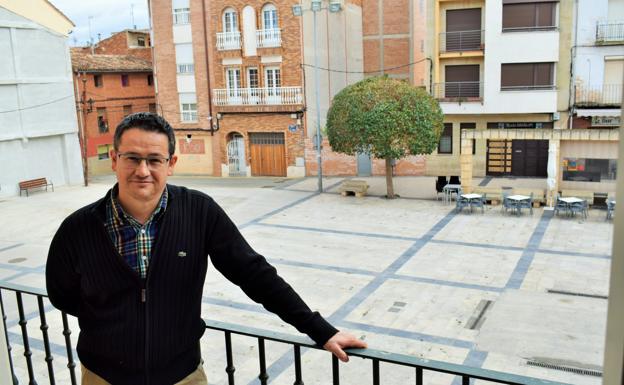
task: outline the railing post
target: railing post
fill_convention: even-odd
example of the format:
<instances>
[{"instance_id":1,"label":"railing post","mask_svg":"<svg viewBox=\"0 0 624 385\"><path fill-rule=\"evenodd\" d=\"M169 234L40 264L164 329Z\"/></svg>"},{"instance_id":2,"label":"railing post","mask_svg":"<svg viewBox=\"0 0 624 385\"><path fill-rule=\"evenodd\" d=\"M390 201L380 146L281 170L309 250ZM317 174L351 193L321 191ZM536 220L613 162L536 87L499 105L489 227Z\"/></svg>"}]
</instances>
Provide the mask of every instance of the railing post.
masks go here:
<instances>
[{"instance_id":1,"label":"railing post","mask_svg":"<svg viewBox=\"0 0 624 385\"><path fill-rule=\"evenodd\" d=\"M22 292L16 292L16 296L18 307L19 316L19 320L18 324L20 325L22 333L22 338L24 350L24 355L26 359L28 375L29 377L29 385L38 385L35 379L33 366L32 361L32 353L30 349L28 336L27 329L27 321L25 316L23 303L22 296Z\"/></svg>"},{"instance_id":2,"label":"railing post","mask_svg":"<svg viewBox=\"0 0 624 385\"><path fill-rule=\"evenodd\" d=\"M43 297L39 295L38 297L37 295L38 307L40 315L41 324L40 328L42 332L44 344L45 354L45 360L47 364L48 368L48 373L50 384L54 385L55 383L54 371L52 361L53 363L53 357L50 350L50 346L49 342L48 331L49 327L46 320L45 311L43 303Z\"/></svg>"},{"instance_id":3,"label":"railing post","mask_svg":"<svg viewBox=\"0 0 624 385\"><path fill-rule=\"evenodd\" d=\"M298 345L294 345L295 375L295 381L293 385L304 385L304 383L302 379L301 360L301 347Z\"/></svg>"},{"instance_id":4,"label":"railing post","mask_svg":"<svg viewBox=\"0 0 624 385\"><path fill-rule=\"evenodd\" d=\"M332 353L332 369L333 381L333 385L339 385L340 381L339 376L339 362L338 358L334 355Z\"/></svg>"},{"instance_id":5,"label":"railing post","mask_svg":"<svg viewBox=\"0 0 624 385\"><path fill-rule=\"evenodd\" d=\"M374 358L372 362L373 366L373 385L380 385L380 373L379 360L375 359Z\"/></svg>"},{"instance_id":6,"label":"railing post","mask_svg":"<svg viewBox=\"0 0 624 385\"><path fill-rule=\"evenodd\" d=\"M64 335L65 339L66 349L68 362L67 366L70 372L70 379L72 385L76 385L76 381L75 370L76 365L73 358L73 354L70 335L71 335L71 331L68 324L67 314L64 312L62 312L62 318L63 330L62 334Z\"/></svg>"},{"instance_id":7,"label":"railing post","mask_svg":"<svg viewBox=\"0 0 624 385\"><path fill-rule=\"evenodd\" d=\"M8 338L8 334L6 328L6 319L7 317L4 310L1 293L0 294L0 305L2 316L2 321L0 324L0 384L5 385L14 384L12 385L17 385L18 383L16 376L14 375L10 351L11 350Z\"/></svg>"},{"instance_id":8,"label":"railing post","mask_svg":"<svg viewBox=\"0 0 624 385\"><path fill-rule=\"evenodd\" d=\"M261 385L267 385L267 381L269 377L267 372L266 369L265 346L265 340L262 338L258 338L259 348L259 355L260 373L258 377L260 381Z\"/></svg>"},{"instance_id":9,"label":"railing post","mask_svg":"<svg viewBox=\"0 0 624 385\"><path fill-rule=\"evenodd\" d=\"M232 346L231 339L231 333L226 331L225 333L226 353L226 360L227 364L226 368L226 372L228 376L228 385L234 385L235 381L234 376L235 368L233 364Z\"/></svg>"}]
</instances>

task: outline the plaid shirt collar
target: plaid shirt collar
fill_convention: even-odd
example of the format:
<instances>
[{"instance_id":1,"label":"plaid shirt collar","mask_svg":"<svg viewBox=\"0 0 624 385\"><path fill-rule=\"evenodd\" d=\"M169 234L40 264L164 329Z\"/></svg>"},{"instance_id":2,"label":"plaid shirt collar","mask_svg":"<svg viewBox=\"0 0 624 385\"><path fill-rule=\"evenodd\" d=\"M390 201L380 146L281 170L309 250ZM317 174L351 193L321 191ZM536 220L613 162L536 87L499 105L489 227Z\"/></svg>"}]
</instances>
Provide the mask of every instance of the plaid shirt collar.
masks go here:
<instances>
[{"instance_id":1,"label":"plaid shirt collar","mask_svg":"<svg viewBox=\"0 0 624 385\"><path fill-rule=\"evenodd\" d=\"M158 205L144 225L139 222L133 217L125 212L118 199L118 185L115 185L110 196L110 200L109 204L112 210L107 210L107 223L114 221L118 226L129 225L135 227L143 227L155 219L156 219L158 214L165 212L168 202L168 190L166 186L165 188ZM109 217L109 212L112 211L112 217Z\"/></svg>"}]
</instances>

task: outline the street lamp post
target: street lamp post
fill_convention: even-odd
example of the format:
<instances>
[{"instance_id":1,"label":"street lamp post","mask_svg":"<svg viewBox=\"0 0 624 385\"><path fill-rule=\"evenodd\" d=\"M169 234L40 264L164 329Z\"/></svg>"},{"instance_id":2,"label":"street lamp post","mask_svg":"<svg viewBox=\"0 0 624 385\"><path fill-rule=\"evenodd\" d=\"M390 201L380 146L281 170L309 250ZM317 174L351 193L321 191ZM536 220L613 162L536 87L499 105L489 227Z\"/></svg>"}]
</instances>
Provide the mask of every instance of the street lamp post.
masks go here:
<instances>
[{"instance_id":1,"label":"street lamp post","mask_svg":"<svg viewBox=\"0 0 624 385\"><path fill-rule=\"evenodd\" d=\"M324 8L322 5L322 0L312 0L311 5L309 9L303 9L302 5L300 4L293 5L292 10L294 16L302 16L304 11L313 11L313 35L314 57L315 96L316 114L316 127L315 144L317 152L317 164L318 192L323 193L322 176L322 163L321 146L322 142L321 131L320 93L320 82L319 69L317 25L317 13L323 9L328 9L329 12L336 13L342 10L342 3L338 0L330 0L328 7Z\"/></svg>"}]
</instances>

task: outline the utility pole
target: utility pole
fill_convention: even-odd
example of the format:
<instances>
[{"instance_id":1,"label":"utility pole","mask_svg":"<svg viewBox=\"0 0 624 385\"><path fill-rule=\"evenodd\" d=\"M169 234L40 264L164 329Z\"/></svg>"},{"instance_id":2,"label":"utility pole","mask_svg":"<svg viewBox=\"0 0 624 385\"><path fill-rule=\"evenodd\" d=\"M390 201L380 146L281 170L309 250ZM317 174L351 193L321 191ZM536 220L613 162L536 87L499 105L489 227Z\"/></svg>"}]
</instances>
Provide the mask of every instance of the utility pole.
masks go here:
<instances>
[{"instance_id":1,"label":"utility pole","mask_svg":"<svg viewBox=\"0 0 624 385\"><path fill-rule=\"evenodd\" d=\"M134 3L131 3L131 16L133 28L135 30L137 29L134 18L133 7L134 9Z\"/></svg>"}]
</instances>

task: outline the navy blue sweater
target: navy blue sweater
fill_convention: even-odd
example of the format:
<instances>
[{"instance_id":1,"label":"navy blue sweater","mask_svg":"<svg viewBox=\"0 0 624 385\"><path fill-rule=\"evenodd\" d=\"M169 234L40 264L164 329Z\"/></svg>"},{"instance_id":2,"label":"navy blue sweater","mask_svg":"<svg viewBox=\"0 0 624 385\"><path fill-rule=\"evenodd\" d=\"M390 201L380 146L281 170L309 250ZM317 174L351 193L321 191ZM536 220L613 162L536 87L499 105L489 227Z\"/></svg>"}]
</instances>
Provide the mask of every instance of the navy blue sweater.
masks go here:
<instances>
[{"instance_id":1,"label":"navy blue sweater","mask_svg":"<svg viewBox=\"0 0 624 385\"><path fill-rule=\"evenodd\" d=\"M209 196L195 190L169 185L169 205L160 220L160 230L154 246L146 279L141 278L118 253L104 227L105 207L110 195L73 213L62 223L51 244L46 267L46 281L49 298L55 307L77 317L80 327L77 351L82 364L112 384L173 384L193 372L200 362L199 341L206 328L201 316L202 291L210 255L213 265L228 279L240 287L252 299L322 345L337 331L318 312L313 312L265 259L251 248L225 213Z\"/></svg>"}]
</instances>

